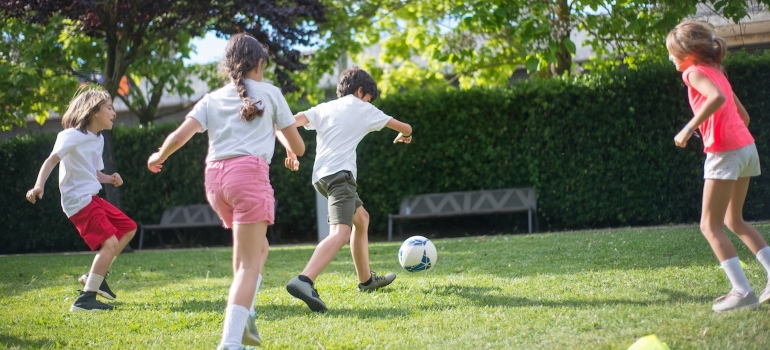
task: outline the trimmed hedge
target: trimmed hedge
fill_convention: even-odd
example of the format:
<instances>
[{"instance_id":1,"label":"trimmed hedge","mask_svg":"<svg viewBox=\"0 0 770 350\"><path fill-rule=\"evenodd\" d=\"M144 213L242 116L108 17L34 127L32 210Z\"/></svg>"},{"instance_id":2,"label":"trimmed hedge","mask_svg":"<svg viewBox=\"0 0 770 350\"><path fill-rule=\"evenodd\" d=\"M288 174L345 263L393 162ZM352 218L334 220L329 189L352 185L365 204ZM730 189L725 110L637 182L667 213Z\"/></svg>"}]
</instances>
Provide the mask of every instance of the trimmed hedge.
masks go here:
<instances>
[{"instance_id":1,"label":"trimmed hedge","mask_svg":"<svg viewBox=\"0 0 770 350\"><path fill-rule=\"evenodd\" d=\"M411 145L392 145L395 132L385 130L368 135L358 147L359 192L371 217L370 234L382 236L387 231L387 214L397 212L401 197L412 194L532 186L538 189L540 231L695 222L700 218L703 155L700 139L692 139L686 150L675 147L672 139L692 114L687 103L687 93L680 77L669 62L648 64L640 68L572 79L523 82L504 89L417 91L393 95L376 103L384 112L413 125L416 136ZM207 143L206 135L196 135L187 146L169 159L160 174L152 174L144 167L147 157L177 124L115 129L116 157L125 185L120 188L125 212L139 223L157 223L165 207L206 202L203 192L203 169ZM9 194L1 199L2 219L9 234L1 235L0 253L87 249L60 208L55 173L47 183L45 200L30 206L23 198L52 147L55 135L15 138L0 145L0 160L9 170L0 182ZM276 229L278 241L311 241L315 236L315 203L311 180L315 133L302 131L309 149L297 174L283 168L284 149L277 147L270 174L279 202ZM765 108L770 71L770 54L731 53L725 64L732 86L752 117L751 126L762 159L768 159L768 113ZM747 220L769 219L770 213L764 199L769 197L768 176L753 178L744 213ZM526 230L511 220L509 233Z\"/></svg>"}]
</instances>

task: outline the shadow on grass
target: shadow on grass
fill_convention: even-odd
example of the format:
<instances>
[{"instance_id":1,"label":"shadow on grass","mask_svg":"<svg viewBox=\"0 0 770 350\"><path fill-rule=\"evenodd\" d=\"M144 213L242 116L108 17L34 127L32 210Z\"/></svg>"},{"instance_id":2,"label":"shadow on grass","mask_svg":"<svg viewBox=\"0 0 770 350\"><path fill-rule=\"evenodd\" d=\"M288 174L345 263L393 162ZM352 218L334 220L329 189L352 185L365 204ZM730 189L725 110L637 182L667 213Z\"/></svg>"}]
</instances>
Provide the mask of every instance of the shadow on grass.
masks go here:
<instances>
[{"instance_id":1,"label":"shadow on grass","mask_svg":"<svg viewBox=\"0 0 770 350\"><path fill-rule=\"evenodd\" d=\"M25 340L8 334L0 333L0 347L7 349L21 349L46 348L57 347L55 341L51 340Z\"/></svg>"},{"instance_id":2,"label":"shadow on grass","mask_svg":"<svg viewBox=\"0 0 770 350\"><path fill-rule=\"evenodd\" d=\"M558 307L583 308L624 305L629 306L648 306L666 304L676 304L692 302L701 303L711 301L711 297L691 295L667 289L659 289L661 297L647 300L633 299L602 299L594 298L590 300L555 300L526 298L514 295L504 295L502 289L486 287L472 287L456 285L436 287L433 293L446 297L459 296L471 302L474 306L483 307L489 306L508 307L530 307L534 306L551 307Z\"/></svg>"}]
</instances>

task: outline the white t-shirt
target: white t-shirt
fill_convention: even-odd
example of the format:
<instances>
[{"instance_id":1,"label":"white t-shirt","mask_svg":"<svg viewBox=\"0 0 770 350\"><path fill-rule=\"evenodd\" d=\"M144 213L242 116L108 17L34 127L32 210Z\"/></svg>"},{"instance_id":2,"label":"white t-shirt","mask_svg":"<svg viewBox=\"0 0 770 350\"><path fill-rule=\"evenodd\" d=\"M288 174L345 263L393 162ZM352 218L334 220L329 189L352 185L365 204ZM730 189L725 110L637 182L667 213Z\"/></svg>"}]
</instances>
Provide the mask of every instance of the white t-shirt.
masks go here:
<instances>
[{"instance_id":1,"label":"white t-shirt","mask_svg":"<svg viewBox=\"0 0 770 350\"><path fill-rule=\"evenodd\" d=\"M74 128L69 128L58 133L51 155L55 154L60 158L59 169L59 186L61 194L61 202L63 210L68 217L73 216L91 202L91 198L103 188L97 178L97 172L104 168L102 156L104 145L104 138L100 135L96 135L89 131L84 133Z\"/></svg>"},{"instance_id":2,"label":"white t-shirt","mask_svg":"<svg viewBox=\"0 0 770 350\"><path fill-rule=\"evenodd\" d=\"M257 101L257 106L266 108L262 117L258 116L250 122L244 121L240 118L240 109L243 103L237 92L235 84L231 83L215 91L205 95L188 114L186 118L195 118L202 126L201 133L208 130L209 144L207 162L249 155L258 156L266 160L269 165L273 156L275 145L275 129L283 129L295 123L295 119L285 99L279 89L273 85L244 78L247 90L247 94L252 101Z\"/></svg>"},{"instance_id":3,"label":"white t-shirt","mask_svg":"<svg viewBox=\"0 0 770 350\"><path fill-rule=\"evenodd\" d=\"M312 179L313 184L326 176L345 170L351 171L355 179L357 175L356 156L356 149L358 144L368 133L381 130L392 118L371 104L363 101L353 95L348 95L336 100L320 104L302 113L306 116L309 122L304 127L309 130L317 129L317 147Z\"/></svg>"}]
</instances>

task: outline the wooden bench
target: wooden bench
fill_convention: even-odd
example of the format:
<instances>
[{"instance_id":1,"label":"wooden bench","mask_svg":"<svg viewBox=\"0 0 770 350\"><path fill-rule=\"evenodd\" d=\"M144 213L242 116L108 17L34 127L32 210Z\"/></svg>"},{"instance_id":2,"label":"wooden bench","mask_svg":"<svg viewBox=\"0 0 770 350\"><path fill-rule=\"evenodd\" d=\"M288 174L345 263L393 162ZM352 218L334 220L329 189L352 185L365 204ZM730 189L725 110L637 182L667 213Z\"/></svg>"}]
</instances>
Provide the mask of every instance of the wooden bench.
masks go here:
<instances>
[{"instance_id":1,"label":"wooden bench","mask_svg":"<svg viewBox=\"0 0 770 350\"><path fill-rule=\"evenodd\" d=\"M161 220L159 224L145 225L140 225L140 232L138 250L142 250L145 230L168 229L176 229L206 227L222 226L222 222L214 210L207 204L198 204L186 206L176 206L168 208L164 211Z\"/></svg>"},{"instance_id":2,"label":"wooden bench","mask_svg":"<svg viewBox=\"0 0 770 350\"><path fill-rule=\"evenodd\" d=\"M399 214L389 214L388 223L388 241L392 241L393 222L405 220L467 215L475 215L514 212L528 212L528 225L529 233L533 233L533 218L536 226L536 213L537 209L536 190L532 188L514 188L510 189L503 189L445 193L423 194L406 197L402 199ZM398 229L402 235L400 224Z\"/></svg>"}]
</instances>

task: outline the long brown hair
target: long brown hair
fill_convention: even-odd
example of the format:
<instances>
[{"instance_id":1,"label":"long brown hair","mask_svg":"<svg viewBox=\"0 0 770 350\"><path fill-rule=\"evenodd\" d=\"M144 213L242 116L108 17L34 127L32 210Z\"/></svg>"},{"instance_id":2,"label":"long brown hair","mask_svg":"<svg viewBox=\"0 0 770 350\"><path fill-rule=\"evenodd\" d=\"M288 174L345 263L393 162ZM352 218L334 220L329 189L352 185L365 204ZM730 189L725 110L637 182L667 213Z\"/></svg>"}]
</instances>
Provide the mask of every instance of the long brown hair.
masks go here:
<instances>
[{"instance_id":1,"label":"long brown hair","mask_svg":"<svg viewBox=\"0 0 770 350\"><path fill-rule=\"evenodd\" d=\"M671 30L667 36L666 41L666 46L669 52L680 61L684 61L689 56L693 55L696 63L702 63L707 64L721 68L721 63L725 57L727 45L724 39L715 35L711 27L705 23L694 21L684 21Z\"/></svg>"},{"instance_id":2,"label":"long brown hair","mask_svg":"<svg viewBox=\"0 0 770 350\"><path fill-rule=\"evenodd\" d=\"M75 128L87 134L87 126L93 115L97 113L104 102L111 101L110 94L100 88L89 87L79 90L70 102L67 109L62 118L62 126L66 129L71 128Z\"/></svg>"},{"instance_id":3,"label":"long brown hair","mask_svg":"<svg viewBox=\"0 0 770 350\"><path fill-rule=\"evenodd\" d=\"M243 100L243 105L240 110L240 116L243 121L252 121L258 116L262 116L265 110L264 103L260 100L255 102L248 96L244 79L247 73L258 66L260 59L263 60L263 68L269 64L269 58L267 48L252 36L246 33L240 33L232 36L226 47L224 57L219 65L229 76L235 85L240 98Z\"/></svg>"}]
</instances>

